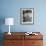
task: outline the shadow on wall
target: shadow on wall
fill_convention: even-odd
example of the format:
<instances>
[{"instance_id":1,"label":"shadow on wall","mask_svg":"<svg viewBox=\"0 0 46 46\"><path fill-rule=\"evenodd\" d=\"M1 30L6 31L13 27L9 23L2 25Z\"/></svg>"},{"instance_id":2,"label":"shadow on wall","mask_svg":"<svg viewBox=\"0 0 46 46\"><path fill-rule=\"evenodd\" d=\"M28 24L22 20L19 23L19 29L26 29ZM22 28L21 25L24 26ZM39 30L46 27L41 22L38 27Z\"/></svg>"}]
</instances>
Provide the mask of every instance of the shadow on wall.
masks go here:
<instances>
[{"instance_id":1,"label":"shadow on wall","mask_svg":"<svg viewBox=\"0 0 46 46\"><path fill-rule=\"evenodd\" d=\"M5 17L4 16L0 16L0 46L3 46L3 35L4 33L2 31L2 26L5 22Z\"/></svg>"},{"instance_id":2,"label":"shadow on wall","mask_svg":"<svg viewBox=\"0 0 46 46\"><path fill-rule=\"evenodd\" d=\"M3 38L4 40L3 33L0 33L0 46L4 46L3 43Z\"/></svg>"}]
</instances>

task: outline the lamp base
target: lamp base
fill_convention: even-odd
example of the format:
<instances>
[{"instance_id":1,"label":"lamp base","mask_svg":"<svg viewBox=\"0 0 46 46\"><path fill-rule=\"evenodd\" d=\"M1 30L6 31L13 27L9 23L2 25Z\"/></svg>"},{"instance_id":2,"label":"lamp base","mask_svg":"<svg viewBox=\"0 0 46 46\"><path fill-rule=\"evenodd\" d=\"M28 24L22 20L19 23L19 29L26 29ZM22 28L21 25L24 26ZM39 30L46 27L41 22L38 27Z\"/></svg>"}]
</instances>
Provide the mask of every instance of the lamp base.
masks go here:
<instances>
[{"instance_id":1,"label":"lamp base","mask_svg":"<svg viewBox=\"0 0 46 46\"><path fill-rule=\"evenodd\" d=\"M12 33L8 32L9 35L12 35L10 34Z\"/></svg>"}]
</instances>

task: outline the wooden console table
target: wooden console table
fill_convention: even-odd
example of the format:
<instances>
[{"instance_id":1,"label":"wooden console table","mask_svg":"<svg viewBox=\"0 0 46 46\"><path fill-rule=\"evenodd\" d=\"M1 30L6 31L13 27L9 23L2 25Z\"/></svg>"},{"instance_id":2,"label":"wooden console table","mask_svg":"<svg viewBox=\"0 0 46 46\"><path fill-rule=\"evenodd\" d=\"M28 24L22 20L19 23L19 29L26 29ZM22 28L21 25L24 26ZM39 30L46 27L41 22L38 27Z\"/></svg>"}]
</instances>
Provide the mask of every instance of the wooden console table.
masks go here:
<instances>
[{"instance_id":1,"label":"wooden console table","mask_svg":"<svg viewBox=\"0 0 46 46\"><path fill-rule=\"evenodd\" d=\"M37 33L39 35L25 35L26 32L11 32L11 35L8 35L6 31L4 34L4 46L43 46L43 35L39 32L34 32L32 33Z\"/></svg>"}]
</instances>

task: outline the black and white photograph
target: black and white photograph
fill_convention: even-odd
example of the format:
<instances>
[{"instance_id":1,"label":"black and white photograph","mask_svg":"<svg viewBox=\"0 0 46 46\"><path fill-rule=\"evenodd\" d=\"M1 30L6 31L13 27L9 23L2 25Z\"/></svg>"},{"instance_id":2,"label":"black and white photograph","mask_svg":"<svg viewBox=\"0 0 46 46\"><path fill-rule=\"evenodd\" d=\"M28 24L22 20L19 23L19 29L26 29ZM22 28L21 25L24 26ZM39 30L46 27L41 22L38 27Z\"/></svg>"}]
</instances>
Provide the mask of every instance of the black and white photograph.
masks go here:
<instances>
[{"instance_id":1,"label":"black and white photograph","mask_svg":"<svg viewBox=\"0 0 46 46\"><path fill-rule=\"evenodd\" d=\"M20 9L20 13L21 17L20 15L21 23L22 24L33 24L34 22L34 8L22 8Z\"/></svg>"}]
</instances>

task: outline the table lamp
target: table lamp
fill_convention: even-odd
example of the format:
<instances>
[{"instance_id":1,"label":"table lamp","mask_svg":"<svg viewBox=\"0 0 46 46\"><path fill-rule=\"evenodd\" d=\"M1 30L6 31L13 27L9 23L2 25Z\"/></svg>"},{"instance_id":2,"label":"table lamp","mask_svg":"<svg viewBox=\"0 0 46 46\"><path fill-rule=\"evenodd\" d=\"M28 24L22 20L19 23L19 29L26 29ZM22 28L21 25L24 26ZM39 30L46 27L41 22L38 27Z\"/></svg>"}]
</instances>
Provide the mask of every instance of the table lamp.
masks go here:
<instances>
[{"instance_id":1,"label":"table lamp","mask_svg":"<svg viewBox=\"0 0 46 46\"><path fill-rule=\"evenodd\" d=\"M9 29L8 34L11 35L10 30L10 26L13 25L14 25L14 18L5 18L5 25L9 25Z\"/></svg>"}]
</instances>

